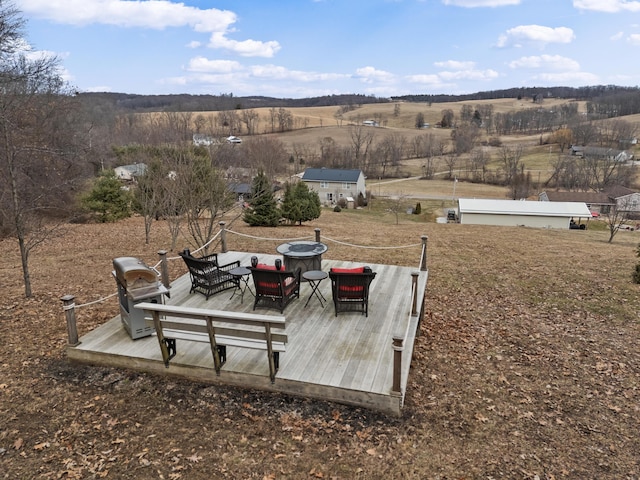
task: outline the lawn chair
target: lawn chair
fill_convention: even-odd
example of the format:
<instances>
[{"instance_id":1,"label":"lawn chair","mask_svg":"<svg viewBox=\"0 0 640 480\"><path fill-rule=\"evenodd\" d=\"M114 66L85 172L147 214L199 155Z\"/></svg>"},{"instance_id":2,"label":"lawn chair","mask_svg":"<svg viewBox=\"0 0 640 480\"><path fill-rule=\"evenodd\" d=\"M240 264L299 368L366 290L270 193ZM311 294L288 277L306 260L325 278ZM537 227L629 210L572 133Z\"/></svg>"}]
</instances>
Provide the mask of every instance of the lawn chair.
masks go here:
<instances>
[{"instance_id":1,"label":"lawn chair","mask_svg":"<svg viewBox=\"0 0 640 480\"><path fill-rule=\"evenodd\" d=\"M368 302L370 285L377 273L373 272L370 267L359 267L350 269L338 268L332 268L329 272L329 276L331 280L332 293L335 310L335 317L339 312L348 311L359 311L363 313L368 317Z\"/></svg>"},{"instance_id":2,"label":"lawn chair","mask_svg":"<svg viewBox=\"0 0 640 480\"><path fill-rule=\"evenodd\" d=\"M301 269L297 267L296 271L277 270L275 266L258 263L255 267L249 267L252 274L255 290L255 295L254 310L259 306L266 308L271 308L279 310L282 314L287 305L295 298L299 298L300 288Z\"/></svg>"},{"instance_id":3,"label":"lawn chair","mask_svg":"<svg viewBox=\"0 0 640 480\"><path fill-rule=\"evenodd\" d=\"M225 265L219 265L218 260L218 256L216 253L201 257L193 257L188 249L183 250L185 251L178 253L183 259L188 268L192 285L189 293L198 292L206 296L207 301L211 295L232 288L239 288L240 279L231 275L229 272L232 269L240 266L240 262L236 261Z\"/></svg>"}]
</instances>

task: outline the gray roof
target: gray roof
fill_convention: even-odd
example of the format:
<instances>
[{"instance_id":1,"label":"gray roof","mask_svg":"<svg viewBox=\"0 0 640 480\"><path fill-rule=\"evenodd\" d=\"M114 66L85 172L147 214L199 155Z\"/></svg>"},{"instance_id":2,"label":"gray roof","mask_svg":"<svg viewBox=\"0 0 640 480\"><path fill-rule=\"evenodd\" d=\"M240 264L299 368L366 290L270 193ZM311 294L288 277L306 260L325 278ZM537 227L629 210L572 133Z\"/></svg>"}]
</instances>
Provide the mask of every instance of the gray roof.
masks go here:
<instances>
[{"instance_id":1,"label":"gray roof","mask_svg":"<svg viewBox=\"0 0 640 480\"><path fill-rule=\"evenodd\" d=\"M566 192L546 191L547 198L553 202L583 202L587 204L591 204L610 205L614 203L609 198L606 194L595 192Z\"/></svg>"},{"instance_id":2,"label":"gray roof","mask_svg":"<svg viewBox=\"0 0 640 480\"><path fill-rule=\"evenodd\" d=\"M358 183L357 182L362 172L358 169L340 169L318 168L307 168L302 177L302 181L317 181L340 182Z\"/></svg>"}]
</instances>

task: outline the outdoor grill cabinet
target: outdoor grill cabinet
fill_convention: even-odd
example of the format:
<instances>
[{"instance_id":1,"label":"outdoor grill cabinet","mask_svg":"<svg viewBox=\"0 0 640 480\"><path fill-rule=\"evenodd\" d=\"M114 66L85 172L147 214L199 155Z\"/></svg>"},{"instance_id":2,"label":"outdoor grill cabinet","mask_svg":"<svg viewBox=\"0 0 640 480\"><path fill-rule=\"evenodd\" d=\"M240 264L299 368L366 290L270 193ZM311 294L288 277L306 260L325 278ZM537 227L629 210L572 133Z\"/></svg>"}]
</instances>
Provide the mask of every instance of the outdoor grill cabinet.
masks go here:
<instances>
[{"instance_id":1,"label":"outdoor grill cabinet","mask_svg":"<svg viewBox=\"0 0 640 480\"><path fill-rule=\"evenodd\" d=\"M144 310L132 308L135 304L143 302L163 303L163 295L170 291L159 281L156 271L147 266L142 260L134 257L120 257L113 260L114 269L112 273L116 281L118 290L119 308L123 326L132 339L136 339L149 336L154 332L154 328L146 325Z\"/></svg>"}]
</instances>

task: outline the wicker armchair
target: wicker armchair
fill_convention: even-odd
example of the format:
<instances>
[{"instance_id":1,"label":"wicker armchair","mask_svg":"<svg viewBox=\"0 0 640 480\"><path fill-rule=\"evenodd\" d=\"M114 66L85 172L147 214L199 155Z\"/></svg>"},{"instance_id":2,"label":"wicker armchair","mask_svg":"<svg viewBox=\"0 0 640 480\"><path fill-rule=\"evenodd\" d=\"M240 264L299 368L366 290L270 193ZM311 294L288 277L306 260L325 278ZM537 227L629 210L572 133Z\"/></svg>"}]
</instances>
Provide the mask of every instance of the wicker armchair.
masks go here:
<instances>
[{"instance_id":1,"label":"wicker armchair","mask_svg":"<svg viewBox=\"0 0 640 480\"><path fill-rule=\"evenodd\" d=\"M358 267L360 268L348 269L332 268L329 272L329 276L331 280L333 301L335 309L335 315L337 316L339 312L348 311L359 311L363 313L368 317L368 302L370 285L377 274L368 267Z\"/></svg>"},{"instance_id":2,"label":"wicker armchair","mask_svg":"<svg viewBox=\"0 0 640 480\"><path fill-rule=\"evenodd\" d=\"M301 269L299 267L294 271L278 270L273 266L261 264L257 264L256 267L249 267L252 274L255 290L255 295L254 310L259 306L266 308L271 308L279 310L282 314L287 305L296 298L299 298L300 288Z\"/></svg>"},{"instance_id":3,"label":"wicker armchair","mask_svg":"<svg viewBox=\"0 0 640 480\"><path fill-rule=\"evenodd\" d=\"M208 300L211 295L232 288L238 288L240 280L229 273L230 270L240 266L240 262L236 261L225 265L219 265L217 253L212 254L202 257L193 257L187 248L184 251L179 253L183 259L188 268L191 280L191 288L190 293L197 292L203 294Z\"/></svg>"}]
</instances>

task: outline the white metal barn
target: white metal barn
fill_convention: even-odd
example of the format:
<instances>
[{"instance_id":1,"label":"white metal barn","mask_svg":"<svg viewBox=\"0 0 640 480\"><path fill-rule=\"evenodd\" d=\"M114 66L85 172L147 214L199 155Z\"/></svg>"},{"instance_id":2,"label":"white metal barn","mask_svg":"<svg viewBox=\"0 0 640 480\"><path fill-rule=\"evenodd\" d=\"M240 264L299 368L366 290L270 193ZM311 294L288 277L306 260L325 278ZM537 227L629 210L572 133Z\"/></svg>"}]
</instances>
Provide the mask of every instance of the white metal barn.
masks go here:
<instances>
[{"instance_id":1,"label":"white metal barn","mask_svg":"<svg viewBox=\"0 0 640 480\"><path fill-rule=\"evenodd\" d=\"M551 228L568 229L573 218L576 222L581 218L591 218L591 213L585 202L551 202L483 199L466 199L460 198L458 202L459 210L459 223L466 224L512 226L524 226L540 228Z\"/></svg>"}]
</instances>

